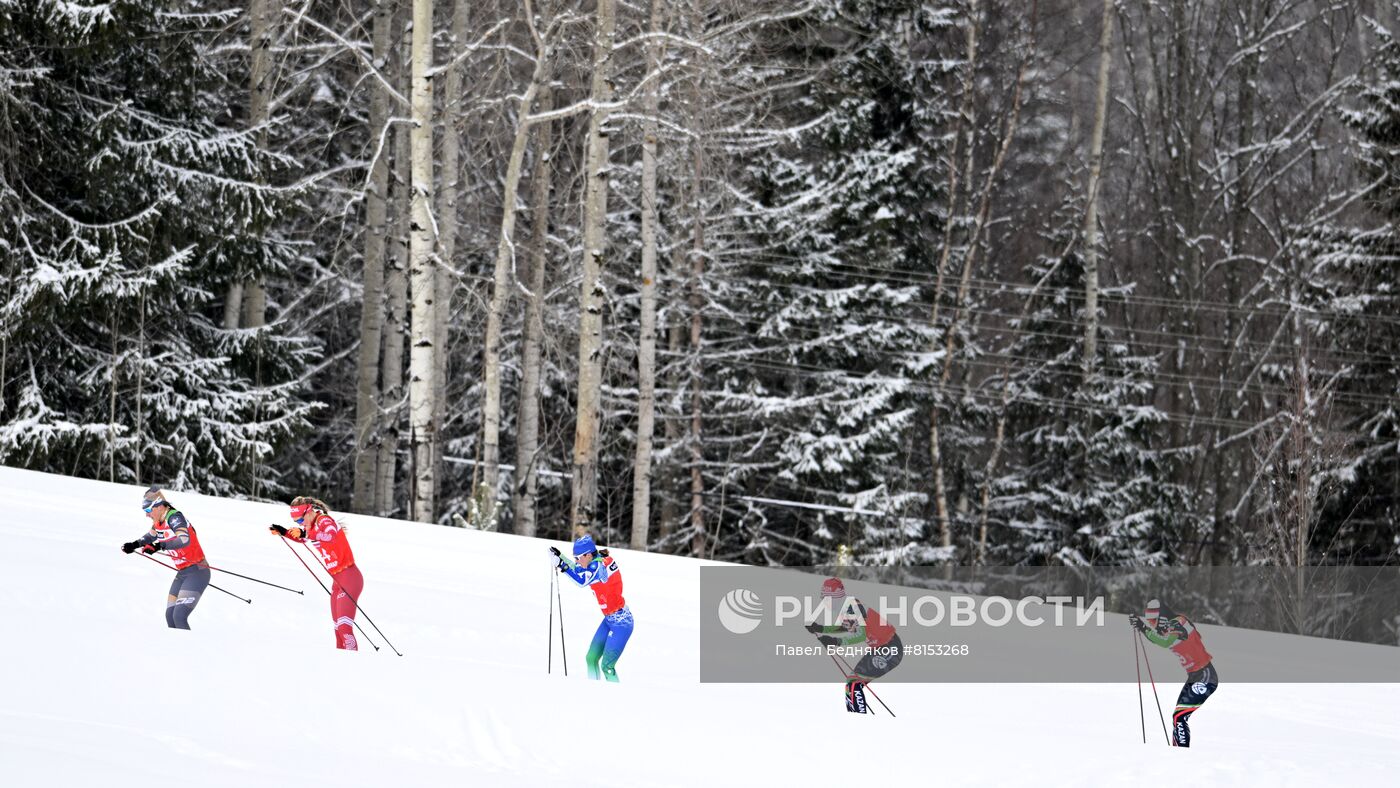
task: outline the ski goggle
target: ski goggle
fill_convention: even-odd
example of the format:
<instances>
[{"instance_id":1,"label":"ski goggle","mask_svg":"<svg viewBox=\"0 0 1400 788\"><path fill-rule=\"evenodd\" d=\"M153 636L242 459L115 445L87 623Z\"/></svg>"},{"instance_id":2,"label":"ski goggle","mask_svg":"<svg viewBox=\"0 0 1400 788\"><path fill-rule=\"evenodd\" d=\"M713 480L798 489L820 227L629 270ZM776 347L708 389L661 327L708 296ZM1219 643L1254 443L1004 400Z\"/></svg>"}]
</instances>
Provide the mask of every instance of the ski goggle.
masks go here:
<instances>
[{"instance_id":1,"label":"ski goggle","mask_svg":"<svg viewBox=\"0 0 1400 788\"><path fill-rule=\"evenodd\" d=\"M157 499L151 500L143 499L142 506L143 511L148 514L152 512L155 507L165 503L165 501L161 499Z\"/></svg>"}]
</instances>

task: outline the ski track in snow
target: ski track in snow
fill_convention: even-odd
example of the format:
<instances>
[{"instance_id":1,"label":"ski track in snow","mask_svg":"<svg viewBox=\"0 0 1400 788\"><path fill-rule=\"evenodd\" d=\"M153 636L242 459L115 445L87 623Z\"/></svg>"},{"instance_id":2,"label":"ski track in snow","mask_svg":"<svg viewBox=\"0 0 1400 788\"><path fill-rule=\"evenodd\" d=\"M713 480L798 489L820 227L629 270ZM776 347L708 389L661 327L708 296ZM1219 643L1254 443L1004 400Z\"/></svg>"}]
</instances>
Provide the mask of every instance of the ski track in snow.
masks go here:
<instances>
[{"instance_id":1,"label":"ski track in snow","mask_svg":"<svg viewBox=\"0 0 1400 788\"><path fill-rule=\"evenodd\" d=\"M614 549L637 622L614 685L585 680L583 656L600 616L590 592L562 585L570 677L545 672L550 560L543 540L346 515L342 519L367 582L361 603L405 656L397 658L363 617L359 621L382 651L337 652L325 594L267 530L269 522L285 522L286 507L168 492L194 523L211 564L306 592L304 597L215 572L214 583L253 600L251 606L210 588L191 619L192 632L167 630L162 613L172 573L117 548L147 530L138 502L141 488L0 468L0 491L7 515L0 523L0 681L0 786L365 787L426 786L758 786L850 783L885 785L1135 785L1167 779L1199 785L1392 785L1400 750L1400 685L1278 685L1225 683L1192 720L1193 749L1167 749L1146 688L1148 745L1141 744L1136 685L875 685L899 718L846 714L839 685L719 685L698 683L698 561ZM1153 653L1164 711L1169 714L1183 676L1165 653ZM1344 665L1318 666L1320 679L1345 672Z\"/></svg>"}]
</instances>

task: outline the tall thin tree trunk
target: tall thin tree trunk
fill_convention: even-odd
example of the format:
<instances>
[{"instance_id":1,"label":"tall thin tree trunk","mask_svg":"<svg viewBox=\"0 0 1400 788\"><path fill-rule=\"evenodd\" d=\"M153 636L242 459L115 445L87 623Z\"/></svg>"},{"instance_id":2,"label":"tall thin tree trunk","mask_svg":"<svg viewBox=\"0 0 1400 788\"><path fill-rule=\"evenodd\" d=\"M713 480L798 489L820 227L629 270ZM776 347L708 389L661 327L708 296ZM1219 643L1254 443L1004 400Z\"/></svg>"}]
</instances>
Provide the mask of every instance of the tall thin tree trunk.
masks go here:
<instances>
[{"instance_id":1,"label":"tall thin tree trunk","mask_svg":"<svg viewBox=\"0 0 1400 788\"><path fill-rule=\"evenodd\" d=\"M251 58L249 92L249 126L253 128L264 127L257 133L257 148L265 151L267 144L266 125L269 119L269 101L272 89L273 76L271 47L281 9L281 0L250 0L249 8L250 26L250 52ZM266 320L266 292L261 274L239 288L242 299L242 327L253 328L263 327ZM231 287L229 297L235 295ZM226 305L226 323L229 309Z\"/></svg>"},{"instance_id":2,"label":"tall thin tree trunk","mask_svg":"<svg viewBox=\"0 0 1400 788\"><path fill-rule=\"evenodd\" d=\"M970 185L976 156L976 130L975 73L978 62L980 11L978 0L970 0L965 32L965 61L963 67L960 109L953 137L953 146L948 163L948 213L944 226L932 303L930 323L936 329L939 321L945 279L951 255L954 226L960 217L960 177L965 167L967 175L961 179ZM930 457L933 476L935 515L937 520L939 544L946 548L951 546L951 525L941 445L939 402L936 398L930 405L929 418ZM958 156L960 144L966 157L965 164L959 165Z\"/></svg>"},{"instance_id":3,"label":"tall thin tree trunk","mask_svg":"<svg viewBox=\"0 0 1400 788\"><path fill-rule=\"evenodd\" d=\"M458 204L462 191L460 158L461 138L458 131L463 97L463 69L455 60L466 44L469 28L471 2L467 0L453 0L451 31L446 62L456 64L446 69L442 102L442 130L441 189L437 196L438 247L440 254L436 286L436 319L434 346L434 433L439 439L435 442L433 464L435 477L442 477L443 427L446 417L449 362L448 343L454 291L457 280L455 254L458 231Z\"/></svg>"},{"instance_id":4,"label":"tall thin tree trunk","mask_svg":"<svg viewBox=\"0 0 1400 788\"><path fill-rule=\"evenodd\" d=\"M663 420L663 432L670 459L662 476L665 488L672 491L662 498L659 539L664 542L673 534L679 518L676 496L679 485L676 458L679 453L674 449L682 443L683 436L678 409ZM667 346L670 355L673 359L679 355L684 345L685 331L673 310L671 323L666 331L668 339ZM679 370L672 373L669 385L673 391L681 387ZM673 265L674 270L681 270L684 261L678 245Z\"/></svg>"},{"instance_id":5,"label":"tall thin tree trunk","mask_svg":"<svg viewBox=\"0 0 1400 788\"><path fill-rule=\"evenodd\" d=\"M1003 168L1017 129L1026 77L1035 47L1035 20L1038 10L1038 0L1031 0L1031 35L1018 70L1012 94L1012 101L1002 134L1000 145L978 195L979 205L966 247L955 305L955 312L946 335L942 368L936 384L936 392L941 394L951 381L959 330L968 312L968 301L972 272L975 268L984 233L990 220L991 203L997 180ZM935 467L935 477L942 515L940 521L943 547L951 547L951 533L942 517L946 517L946 492L942 487L942 468ZM936 442L938 425L935 407L930 438Z\"/></svg>"},{"instance_id":6,"label":"tall thin tree trunk","mask_svg":"<svg viewBox=\"0 0 1400 788\"><path fill-rule=\"evenodd\" d=\"M484 399L482 416L483 428L481 467L482 471L481 484L488 489L492 501L496 498L499 478L499 450L502 392L500 349L503 321L512 290L512 275L518 264L514 234L517 212L518 192L529 135L529 117L538 92L549 71L547 53L543 51L537 53L536 65L521 101L503 186L502 215L494 264L492 297L488 309L483 358Z\"/></svg>"},{"instance_id":7,"label":"tall thin tree trunk","mask_svg":"<svg viewBox=\"0 0 1400 788\"><path fill-rule=\"evenodd\" d=\"M107 438L109 482L115 483L115 457L118 445L116 424L117 403L118 399L117 370L121 359L119 346L120 334L117 323L117 311L113 310L110 317L110 326L112 343L111 362L109 369L109 418ZM3 409L3 360L0 360L0 413ZM0 338L0 345L3 345L4 338Z\"/></svg>"},{"instance_id":8,"label":"tall thin tree trunk","mask_svg":"<svg viewBox=\"0 0 1400 788\"><path fill-rule=\"evenodd\" d=\"M661 44L655 37L647 45L647 77L650 81L644 99L643 143L642 148L640 328L638 362L639 393L638 398L638 425L634 467L631 548L645 551L649 544L652 449L655 413L657 233L657 174L656 170ZM655 35L663 29L661 0L651 0L651 30Z\"/></svg>"},{"instance_id":9,"label":"tall thin tree trunk","mask_svg":"<svg viewBox=\"0 0 1400 788\"><path fill-rule=\"evenodd\" d=\"M691 414L690 425L691 497L690 514L692 531L692 555L703 558L706 540L703 495L704 491L702 430L703 372L701 356L702 346L702 323L704 303L702 288L705 267L704 212L700 181L702 169L702 155L697 141L694 166L696 186L696 208L689 301L691 311L690 330L691 373L690 378Z\"/></svg>"},{"instance_id":10,"label":"tall thin tree trunk","mask_svg":"<svg viewBox=\"0 0 1400 788\"><path fill-rule=\"evenodd\" d=\"M382 408L375 512L386 516L399 508L395 504L398 449L404 411L403 366L407 336L407 317L408 285L406 276L408 255L407 241L411 208L410 169L410 148L407 130L400 126L394 137L394 156L392 202L394 213L394 230L386 260L386 308L383 359L381 366L382 386ZM398 50L393 58L395 81L402 89L406 89L408 49L405 44L403 13L398 11L393 27Z\"/></svg>"},{"instance_id":11,"label":"tall thin tree trunk","mask_svg":"<svg viewBox=\"0 0 1400 788\"><path fill-rule=\"evenodd\" d=\"M369 118L373 149L377 152L372 166L366 200L362 311L359 329L360 339L357 375L355 463L353 506L359 512L375 511L380 410L379 376L384 316L384 271L390 150L377 151L378 141L388 122L388 95L382 86L372 83ZM384 68L390 55L394 0L376 0L372 37L372 57L376 68Z\"/></svg>"},{"instance_id":12,"label":"tall thin tree trunk","mask_svg":"<svg viewBox=\"0 0 1400 788\"><path fill-rule=\"evenodd\" d=\"M532 537L536 531L536 503L538 491L539 396L542 365L543 309L546 274L552 167L552 122L543 121L538 124L536 165L532 174L534 224L522 354L522 375L519 405L515 479L513 490L514 531L518 534ZM553 92L547 81L539 90L537 101L539 111L544 114L553 109Z\"/></svg>"},{"instance_id":13,"label":"tall thin tree trunk","mask_svg":"<svg viewBox=\"0 0 1400 788\"><path fill-rule=\"evenodd\" d=\"M1104 0L1094 122L1091 138L1089 157L1090 167L1087 187L1088 193L1084 227L1085 329L1083 353L1083 372L1086 382L1093 373L1096 363L1097 351L1099 278L1098 273L1098 213L1103 144L1106 123L1111 55L1112 29L1114 5L1112 0Z\"/></svg>"},{"instance_id":14,"label":"tall thin tree trunk","mask_svg":"<svg viewBox=\"0 0 1400 788\"><path fill-rule=\"evenodd\" d=\"M436 437L434 420L435 400L436 279L437 271L434 218L432 214L433 176L433 88L429 74L432 63L432 0L413 0L413 16L410 101L412 122L410 128L411 188L410 256L408 276L412 306L410 319L409 412L413 467L412 519L428 523L435 518L436 482L434 467Z\"/></svg>"},{"instance_id":15,"label":"tall thin tree trunk","mask_svg":"<svg viewBox=\"0 0 1400 788\"><path fill-rule=\"evenodd\" d=\"M607 202L609 175L609 141L604 129L610 112L606 105L612 100L612 53L615 34L615 0L597 0L591 95L593 105L589 124L584 172L585 188L583 211L583 246L578 363L579 367L576 432L573 458L570 523L574 532L593 527L596 511L597 486L604 322L601 272L605 261Z\"/></svg>"},{"instance_id":16,"label":"tall thin tree trunk","mask_svg":"<svg viewBox=\"0 0 1400 788\"><path fill-rule=\"evenodd\" d=\"M690 309L690 436L690 516L692 536L691 552L696 557L705 557L707 540L704 501L702 408L703 396L702 336L704 303L703 286L706 253L704 229L705 221L705 151L704 146L706 122L703 88L711 76L710 64L703 51L697 52L689 106L689 128L693 135L691 140L693 219L692 247L690 251L689 305ZM705 19L699 2L691 2L691 34L700 36L705 28Z\"/></svg>"}]
</instances>

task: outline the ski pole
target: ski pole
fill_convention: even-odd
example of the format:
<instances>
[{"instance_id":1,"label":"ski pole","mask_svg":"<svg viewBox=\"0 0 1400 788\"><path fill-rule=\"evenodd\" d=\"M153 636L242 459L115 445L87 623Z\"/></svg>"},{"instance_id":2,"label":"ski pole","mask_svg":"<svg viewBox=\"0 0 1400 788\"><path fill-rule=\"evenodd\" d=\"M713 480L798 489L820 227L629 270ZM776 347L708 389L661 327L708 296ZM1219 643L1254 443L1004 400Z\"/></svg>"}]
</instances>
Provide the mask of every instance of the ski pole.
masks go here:
<instances>
[{"instance_id":1,"label":"ski pole","mask_svg":"<svg viewBox=\"0 0 1400 788\"><path fill-rule=\"evenodd\" d=\"M304 560L292 549L290 544L287 544L288 548L298 560L307 570L330 597L330 591ZM360 626L352 618L352 623L359 632L377 652L380 648L368 636ZM286 543L285 537L282 537L282 541Z\"/></svg>"},{"instance_id":2,"label":"ski pole","mask_svg":"<svg viewBox=\"0 0 1400 788\"><path fill-rule=\"evenodd\" d=\"M404 655L396 649L380 629L360 606L356 598L352 595L338 583L332 574L331 579L333 584L349 598L351 599L356 608L376 630L395 654L400 657ZM303 542L303 546L309 554L314 555L311 551L310 547Z\"/></svg>"},{"instance_id":3,"label":"ski pole","mask_svg":"<svg viewBox=\"0 0 1400 788\"><path fill-rule=\"evenodd\" d=\"M556 597L559 614L559 627L561 635L561 648L562 662L564 669L564 674L567 678L567 652L564 628L564 618L562 610L562 593L558 593L556 589ZM557 584L557 574L554 578Z\"/></svg>"},{"instance_id":4,"label":"ski pole","mask_svg":"<svg viewBox=\"0 0 1400 788\"><path fill-rule=\"evenodd\" d=\"M237 577L266 585L283 590L305 596L302 591L288 588L277 584L251 577L217 567L210 566L210 569Z\"/></svg>"},{"instance_id":5,"label":"ski pole","mask_svg":"<svg viewBox=\"0 0 1400 788\"><path fill-rule=\"evenodd\" d=\"M1150 664L1150 660L1147 654L1147 649L1143 646L1143 654L1144 662L1147 667L1154 697L1159 713L1159 719L1167 742L1169 746L1173 746L1173 743L1165 725L1163 714L1161 710L1160 702L1155 685L1155 680L1152 675Z\"/></svg>"},{"instance_id":6,"label":"ski pole","mask_svg":"<svg viewBox=\"0 0 1400 788\"><path fill-rule=\"evenodd\" d=\"M1145 727L1145 713L1143 705L1143 699L1141 687L1141 667L1140 646L1135 629L1132 633L1135 647L1135 667L1137 675L1137 683L1140 711L1140 720L1142 731L1142 740L1145 745L1146 742Z\"/></svg>"},{"instance_id":7,"label":"ski pole","mask_svg":"<svg viewBox=\"0 0 1400 788\"><path fill-rule=\"evenodd\" d=\"M547 674L552 674L552 635L554 624L554 597L557 585L556 573L551 567L551 575L550 594L548 606L549 613L548 634L548 647Z\"/></svg>"},{"instance_id":8,"label":"ski pole","mask_svg":"<svg viewBox=\"0 0 1400 788\"><path fill-rule=\"evenodd\" d=\"M250 604L252 600L240 596L211 583L210 582L209 587L220 591L244 602ZM151 561L159 565L177 572L180 571L173 566L165 563L154 558L144 552L140 552L139 554Z\"/></svg>"}]
</instances>

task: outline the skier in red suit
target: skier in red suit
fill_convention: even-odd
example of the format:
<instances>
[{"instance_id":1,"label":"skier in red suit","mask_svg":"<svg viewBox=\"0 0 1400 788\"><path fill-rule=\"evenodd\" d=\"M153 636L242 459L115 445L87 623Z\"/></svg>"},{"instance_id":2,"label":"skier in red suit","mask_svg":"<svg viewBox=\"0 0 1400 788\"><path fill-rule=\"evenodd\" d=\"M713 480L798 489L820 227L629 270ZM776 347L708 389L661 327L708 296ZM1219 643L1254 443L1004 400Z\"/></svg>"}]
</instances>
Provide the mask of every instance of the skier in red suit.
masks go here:
<instances>
[{"instance_id":1,"label":"skier in red suit","mask_svg":"<svg viewBox=\"0 0 1400 788\"><path fill-rule=\"evenodd\" d=\"M169 503L158 485L153 485L143 494L142 509L151 522L150 531L140 539L123 544L121 549L128 554L138 550L147 555L163 550L171 559L177 572L169 591L166 612L167 625L171 628L190 629L188 619L211 580L211 572L195 531L184 515Z\"/></svg>"},{"instance_id":2,"label":"skier in red suit","mask_svg":"<svg viewBox=\"0 0 1400 788\"><path fill-rule=\"evenodd\" d=\"M1177 706L1173 714L1172 744L1181 747L1189 747L1191 738L1188 718L1218 689L1219 677L1211 656L1205 649L1199 631L1186 616L1175 613L1155 599L1149 602L1143 616L1129 615L1130 624L1154 644L1170 649L1177 657L1188 676L1179 694Z\"/></svg>"},{"instance_id":3,"label":"skier in red suit","mask_svg":"<svg viewBox=\"0 0 1400 788\"><path fill-rule=\"evenodd\" d=\"M884 620L875 610L868 608L857 599L851 599L848 605L845 586L839 578L831 577L823 581L822 596L829 601L830 613L838 619L828 626L813 621L807 628L825 646L863 647L866 653L849 672L846 685L846 704L848 712L867 713L864 687L873 680L884 676L900 664L904 647L894 627Z\"/></svg>"},{"instance_id":4,"label":"skier in red suit","mask_svg":"<svg viewBox=\"0 0 1400 788\"><path fill-rule=\"evenodd\" d=\"M309 544L317 554L332 580L331 615L334 622L337 648L347 650L359 650L354 633L354 619L364 582L360 569L355 564L354 557L344 530L329 514L327 505L318 499L302 496L291 501L290 517L297 525L290 529L274 525L268 530L288 539Z\"/></svg>"}]
</instances>

